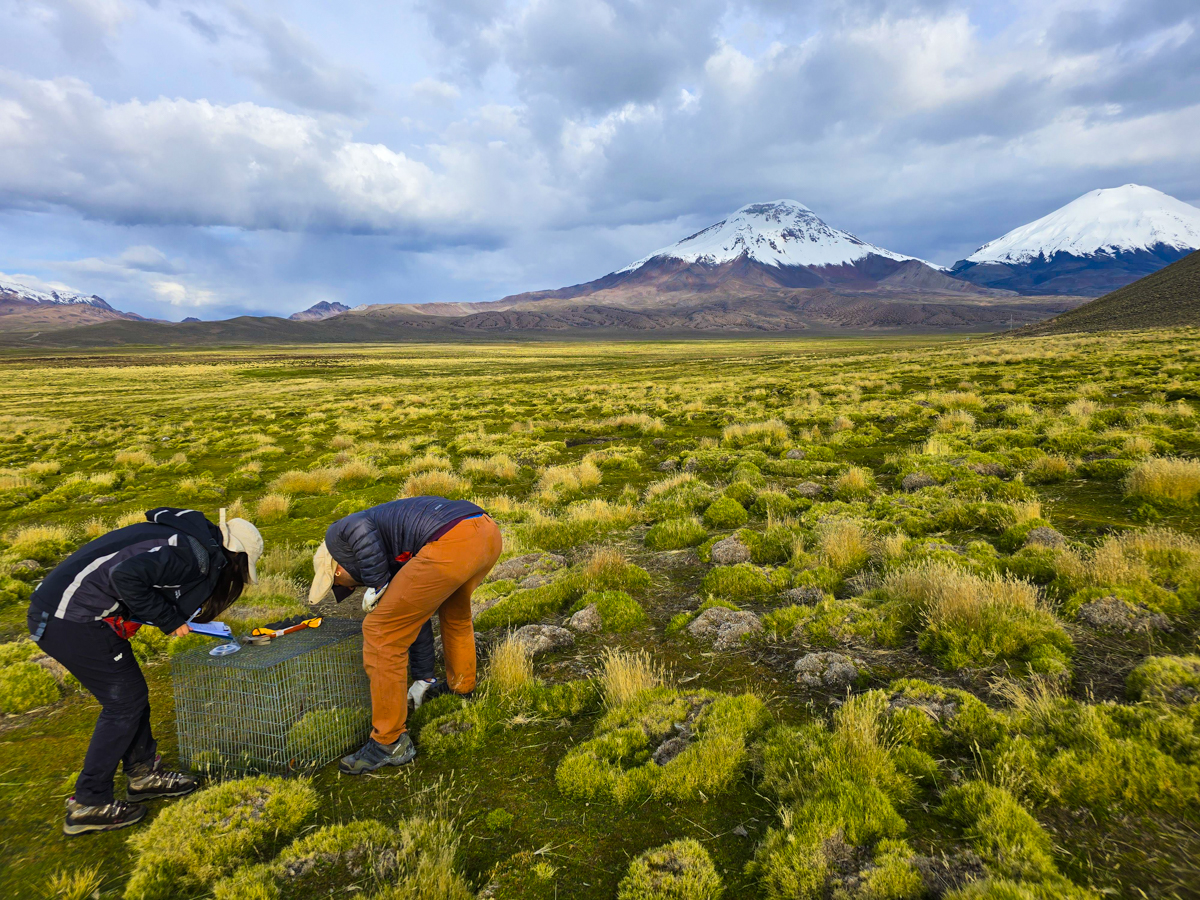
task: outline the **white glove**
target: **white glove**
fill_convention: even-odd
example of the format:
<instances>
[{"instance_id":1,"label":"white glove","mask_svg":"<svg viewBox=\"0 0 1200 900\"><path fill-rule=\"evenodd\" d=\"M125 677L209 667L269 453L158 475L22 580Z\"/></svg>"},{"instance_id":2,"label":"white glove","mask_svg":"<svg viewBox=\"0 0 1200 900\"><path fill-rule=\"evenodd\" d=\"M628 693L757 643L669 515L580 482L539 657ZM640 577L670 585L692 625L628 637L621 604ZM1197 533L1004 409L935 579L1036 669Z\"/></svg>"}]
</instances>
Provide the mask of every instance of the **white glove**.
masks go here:
<instances>
[{"instance_id":1,"label":"white glove","mask_svg":"<svg viewBox=\"0 0 1200 900\"><path fill-rule=\"evenodd\" d=\"M377 590L374 588L367 588L363 594L362 605L363 612L370 613L378 603L384 592L386 591L387 586L386 583L383 587Z\"/></svg>"},{"instance_id":2,"label":"white glove","mask_svg":"<svg viewBox=\"0 0 1200 900\"><path fill-rule=\"evenodd\" d=\"M419 708L422 704L425 694L436 682L436 678L431 681L419 679L413 682L408 691L408 698L413 704L414 709Z\"/></svg>"}]
</instances>

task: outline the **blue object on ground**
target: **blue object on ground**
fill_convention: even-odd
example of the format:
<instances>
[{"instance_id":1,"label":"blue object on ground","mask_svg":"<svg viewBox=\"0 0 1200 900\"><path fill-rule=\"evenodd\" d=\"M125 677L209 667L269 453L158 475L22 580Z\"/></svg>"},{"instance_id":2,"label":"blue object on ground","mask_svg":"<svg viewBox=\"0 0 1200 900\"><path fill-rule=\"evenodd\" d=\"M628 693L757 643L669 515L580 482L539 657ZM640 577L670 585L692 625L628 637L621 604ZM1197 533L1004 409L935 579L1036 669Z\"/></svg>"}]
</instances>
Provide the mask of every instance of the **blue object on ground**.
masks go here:
<instances>
[{"instance_id":1,"label":"blue object on ground","mask_svg":"<svg viewBox=\"0 0 1200 900\"><path fill-rule=\"evenodd\" d=\"M208 623L188 623L192 632L208 636L219 637L232 637L232 632L229 626L222 622L212 622Z\"/></svg>"}]
</instances>

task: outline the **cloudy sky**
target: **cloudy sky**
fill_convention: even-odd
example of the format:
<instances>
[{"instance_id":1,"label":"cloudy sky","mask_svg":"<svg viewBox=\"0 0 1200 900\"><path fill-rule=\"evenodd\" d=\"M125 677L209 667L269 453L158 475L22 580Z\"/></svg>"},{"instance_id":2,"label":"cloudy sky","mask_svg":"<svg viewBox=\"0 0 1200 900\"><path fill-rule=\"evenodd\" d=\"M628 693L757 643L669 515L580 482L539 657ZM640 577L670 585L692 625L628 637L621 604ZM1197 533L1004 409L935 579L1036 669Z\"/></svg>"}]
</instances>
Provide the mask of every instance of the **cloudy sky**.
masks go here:
<instances>
[{"instance_id":1,"label":"cloudy sky","mask_svg":"<svg viewBox=\"0 0 1200 900\"><path fill-rule=\"evenodd\" d=\"M785 197L803 201L830 223L887 248L949 264L981 244L1092 189L1138 181L1200 205L1200 5L1193 0L1016 0L1004 3L903 0L417 0L413 2L242 2L219 0L0 0L0 277L96 292L120 308L170 319L295 311L321 300L361 303L497 299L505 294L590 280L709 224L745 203Z\"/></svg>"}]
</instances>

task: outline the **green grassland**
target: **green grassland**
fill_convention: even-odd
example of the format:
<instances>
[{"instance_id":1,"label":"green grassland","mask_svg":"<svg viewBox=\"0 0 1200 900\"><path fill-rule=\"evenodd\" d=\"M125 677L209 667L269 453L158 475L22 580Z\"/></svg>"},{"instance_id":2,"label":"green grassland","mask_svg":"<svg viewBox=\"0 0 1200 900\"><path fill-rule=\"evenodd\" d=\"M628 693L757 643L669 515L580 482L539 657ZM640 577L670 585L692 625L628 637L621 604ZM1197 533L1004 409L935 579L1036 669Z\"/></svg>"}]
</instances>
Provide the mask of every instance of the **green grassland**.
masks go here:
<instances>
[{"instance_id":1,"label":"green grassland","mask_svg":"<svg viewBox=\"0 0 1200 900\"><path fill-rule=\"evenodd\" d=\"M982 341L900 338L721 342L374 346L4 358L0 433L0 896L105 897L648 898L999 898L1200 897L1200 331L1186 330ZM308 778L216 780L192 799L154 803L150 823L119 833L64 839L60 819L97 707L23 637L26 600L38 578L76 546L161 504L247 515L268 541L260 580L226 616L237 632L304 612L311 552L333 519L384 500L425 493L475 499L502 525L508 567L476 592L483 679L471 703L443 697L412 717L418 760L404 769L351 780L328 765ZM141 630L133 643L147 670L160 745L170 761L176 752L168 659L208 641ZM570 626L574 645L533 658L509 632L533 623Z\"/></svg>"}]
</instances>

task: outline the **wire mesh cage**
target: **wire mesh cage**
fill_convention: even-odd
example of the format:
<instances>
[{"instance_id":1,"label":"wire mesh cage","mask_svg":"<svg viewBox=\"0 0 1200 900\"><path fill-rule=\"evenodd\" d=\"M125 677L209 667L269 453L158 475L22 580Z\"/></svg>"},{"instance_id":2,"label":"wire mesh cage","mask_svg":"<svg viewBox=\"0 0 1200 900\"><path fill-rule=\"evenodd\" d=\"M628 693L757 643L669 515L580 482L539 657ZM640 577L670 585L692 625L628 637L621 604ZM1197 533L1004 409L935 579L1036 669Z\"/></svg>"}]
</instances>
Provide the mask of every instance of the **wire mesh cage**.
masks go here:
<instances>
[{"instance_id":1,"label":"wire mesh cage","mask_svg":"<svg viewBox=\"0 0 1200 900\"><path fill-rule=\"evenodd\" d=\"M222 777L258 773L284 774L314 770L362 744L370 730L370 686L362 667L362 623L352 620L325 618L320 627L292 633L261 647L249 646L229 656L209 656L207 649L192 650L171 659L180 758L183 764L211 776Z\"/></svg>"}]
</instances>

